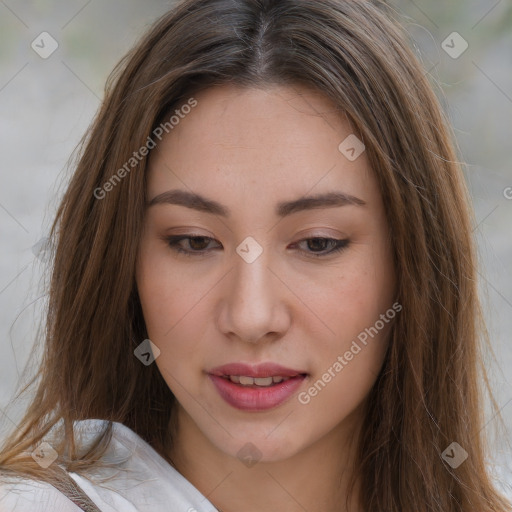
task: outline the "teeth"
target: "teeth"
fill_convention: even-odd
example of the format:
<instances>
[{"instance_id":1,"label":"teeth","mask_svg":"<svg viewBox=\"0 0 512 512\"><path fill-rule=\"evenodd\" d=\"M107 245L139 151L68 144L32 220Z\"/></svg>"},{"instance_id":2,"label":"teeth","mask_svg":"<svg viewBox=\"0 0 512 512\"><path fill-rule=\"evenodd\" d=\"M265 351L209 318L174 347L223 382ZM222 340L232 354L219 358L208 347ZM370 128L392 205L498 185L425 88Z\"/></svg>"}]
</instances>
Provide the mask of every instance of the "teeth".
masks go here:
<instances>
[{"instance_id":1,"label":"teeth","mask_svg":"<svg viewBox=\"0 0 512 512\"><path fill-rule=\"evenodd\" d=\"M271 377L267 377L265 378L254 378L254 381L255 385L262 386L269 386L273 384L273 378Z\"/></svg>"},{"instance_id":2,"label":"teeth","mask_svg":"<svg viewBox=\"0 0 512 512\"><path fill-rule=\"evenodd\" d=\"M272 385L278 383L288 380L290 377L275 376L271 377L261 378L256 378L245 376L229 376L229 378L232 382L246 386L252 386L254 385L263 387L267 387Z\"/></svg>"}]
</instances>

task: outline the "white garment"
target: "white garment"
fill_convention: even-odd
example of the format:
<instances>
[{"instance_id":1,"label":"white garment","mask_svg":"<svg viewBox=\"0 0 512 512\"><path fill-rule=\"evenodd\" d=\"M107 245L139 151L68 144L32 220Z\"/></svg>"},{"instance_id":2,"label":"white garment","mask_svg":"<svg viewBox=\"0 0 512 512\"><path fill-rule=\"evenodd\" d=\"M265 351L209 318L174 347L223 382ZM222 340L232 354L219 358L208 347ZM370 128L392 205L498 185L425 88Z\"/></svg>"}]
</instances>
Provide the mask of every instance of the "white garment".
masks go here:
<instances>
[{"instance_id":1,"label":"white garment","mask_svg":"<svg viewBox=\"0 0 512 512\"><path fill-rule=\"evenodd\" d=\"M116 477L104 483L93 483L89 477L90 469L86 477L73 473L68 473L102 512L217 512L216 508L184 477L165 460L147 443L125 425L113 422L112 440L102 460L115 463L123 472L114 469L98 470L94 472L101 476L114 474ZM49 484L29 479L13 479L0 475L0 512L80 512L79 508L65 496ZM75 423L75 428L80 436L80 441L90 442L95 434L102 430L103 420L85 420Z\"/></svg>"},{"instance_id":2,"label":"white garment","mask_svg":"<svg viewBox=\"0 0 512 512\"><path fill-rule=\"evenodd\" d=\"M198 490L134 432L120 423L113 423L112 440L102 460L112 463L126 471L104 470L98 472L101 476L114 473L116 477L103 484L98 485L83 476L73 473L68 473L102 512L219 512ZM4 483L4 475L0 475L0 512L81 512L78 507L51 485L27 479L18 479L12 483ZM81 442L88 443L101 429L103 420L86 420L75 423L75 429ZM495 475L497 487L512 501L512 467L496 466L499 473Z\"/></svg>"}]
</instances>

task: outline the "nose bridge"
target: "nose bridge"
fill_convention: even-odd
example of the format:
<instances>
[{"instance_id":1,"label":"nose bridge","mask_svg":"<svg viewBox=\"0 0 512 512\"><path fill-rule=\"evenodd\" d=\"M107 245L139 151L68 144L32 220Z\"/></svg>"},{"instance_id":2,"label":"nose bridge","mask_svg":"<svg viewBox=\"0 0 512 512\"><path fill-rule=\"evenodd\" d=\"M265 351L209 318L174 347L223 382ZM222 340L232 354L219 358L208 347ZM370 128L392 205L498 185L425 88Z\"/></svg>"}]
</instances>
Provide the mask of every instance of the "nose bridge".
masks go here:
<instances>
[{"instance_id":1,"label":"nose bridge","mask_svg":"<svg viewBox=\"0 0 512 512\"><path fill-rule=\"evenodd\" d=\"M258 295L265 292L265 288L269 286L269 278L271 273L268 268L270 264L270 252L268 244L268 239L264 239L264 235L260 235L256 237L246 236L235 248L235 253L233 257L234 270L233 274L234 284L234 292L242 299L244 295L249 297L254 294Z\"/></svg>"},{"instance_id":2,"label":"nose bridge","mask_svg":"<svg viewBox=\"0 0 512 512\"><path fill-rule=\"evenodd\" d=\"M270 253L262 248L254 239L246 240L237 247L233 261L234 267L226 294L223 298L223 310L221 316L221 327L225 334L235 334L240 340L255 342L263 338L267 333L279 331L283 326L279 320L282 315L279 305L280 299L278 281L270 270Z\"/></svg>"},{"instance_id":3,"label":"nose bridge","mask_svg":"<svg viewBox=\"0 0 512 512\"><path fill-rule=\"evenodd\" d=\"M237 255L234 259L235 268L234 273L235 288L241 299L245 297L250 298L250 297L257 298L262 294L270 292L269 287L269 278L271 274L268 268L269 264L268 251L263 251L259 254L254 254L255 249L247 244L241 244L237 250ZM239 253L246 252L245 256Z\"/></svg>"}]
</instances>

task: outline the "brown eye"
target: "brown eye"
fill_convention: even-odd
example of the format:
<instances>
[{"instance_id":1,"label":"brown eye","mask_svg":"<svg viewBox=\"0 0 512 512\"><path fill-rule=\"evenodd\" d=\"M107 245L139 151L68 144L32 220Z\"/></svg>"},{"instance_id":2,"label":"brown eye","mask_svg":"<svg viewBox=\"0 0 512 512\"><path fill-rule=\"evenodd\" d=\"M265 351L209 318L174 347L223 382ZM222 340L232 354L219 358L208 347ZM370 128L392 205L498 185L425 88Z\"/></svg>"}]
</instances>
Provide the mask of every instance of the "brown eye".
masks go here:
<instances>
[{"instance_id":1,"label":"brown eye","mask_svg":"<svg viewBox=\"0 0 512 512\"><path fill-rule=\"evenodd\" d=\"M173 251L186 255L191 256L195 254L198 255L204 254L210 251L206 251L209 242L214 240L213 238L201 236L180 235L176 235L164 238ZM188 241L188 248L179 244L183 241Z\"/></svg>"},{"instance_id":2,"label":"brown eye","mask_svg":"<svg viewBox=\"0 0 512 512\"><path fill-rule=\"evenodd\" d=\"M319 257L326 256L331 254L340 252L346 248L349 243L349 239L337 239L321 237L315 237L306 239L300 241L297 245L306 241L308 250L304 251L310 255L314 257ZM330 246L332 248L326 251Z\"/></svg>"}]
</instances>

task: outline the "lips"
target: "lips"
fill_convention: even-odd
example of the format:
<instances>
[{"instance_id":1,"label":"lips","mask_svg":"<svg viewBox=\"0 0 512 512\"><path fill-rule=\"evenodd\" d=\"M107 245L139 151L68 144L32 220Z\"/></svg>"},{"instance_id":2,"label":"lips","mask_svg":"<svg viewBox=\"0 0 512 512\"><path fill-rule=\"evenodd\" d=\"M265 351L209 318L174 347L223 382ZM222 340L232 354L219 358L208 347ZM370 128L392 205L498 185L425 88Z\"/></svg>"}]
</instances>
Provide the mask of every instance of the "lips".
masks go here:
<instances>
[{"instance_id":1,"label":"lips","mask_svg":"<svg viewBox=\"0 0 512 512\"><path fill-rule=\"evenodd\" d=\"M307 376L306 372L289 368L273 363L265 363L257 365L249 365L242 363L232 363L211 369L208 373L209 377L220 395L228 404L238 409L249 411L260 411L269 409L279 406L293 395L302 384Z\"/></svg>"}]
</instances>

